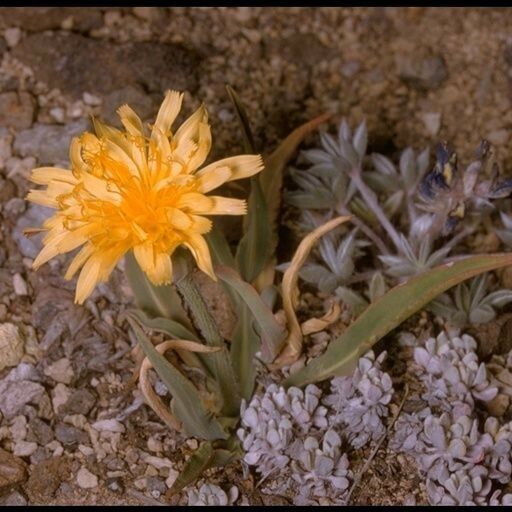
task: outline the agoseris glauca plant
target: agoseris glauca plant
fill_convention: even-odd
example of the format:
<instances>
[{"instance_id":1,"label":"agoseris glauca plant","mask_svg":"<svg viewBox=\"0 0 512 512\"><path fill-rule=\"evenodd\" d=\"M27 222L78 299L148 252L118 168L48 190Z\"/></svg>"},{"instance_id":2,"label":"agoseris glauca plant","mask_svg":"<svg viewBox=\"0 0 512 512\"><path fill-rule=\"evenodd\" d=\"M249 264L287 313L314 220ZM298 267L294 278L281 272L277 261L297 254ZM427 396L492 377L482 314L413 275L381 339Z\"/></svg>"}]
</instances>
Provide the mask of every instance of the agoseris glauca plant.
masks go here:
<instances>
[{"instance_id":1,"label":"agoseris glauca plant","mask_svg":"<svg viewBox=\"0 0 512 512\"><path fill-rule=\"evenodd\" d=\"M153 284L161 285L172 281L171 256L177 247L184 246L190 250L200 269L215 279L208 246L203 236L210 231L212 224L204 215L242 215L246 213L245 200L206 195L226 182L251 176L264 169L260 155L241 155L220 160L201 168L211 148L211 135L206 108L202 105L174 133L171 128L182 107L183 93L168 91L158 113L156 120L149 133L136 113L127 104L118 109L124 131L94 120L95 134L87 132L72 140L70 151L71 169L48 167L33 169L31 179L34 183L47 186L44 190L31 190L27 200L56 209L55 214L44 222L42 230L48 232L43 240L44 246L32 265L37 268L55 256L80 248L64 276L69 280L81 269L78 280L75 301L81 304L89 296L98 282L105 281L121 258L129 251L133 252L138 263Z\"/></svg>"}]
</instances>

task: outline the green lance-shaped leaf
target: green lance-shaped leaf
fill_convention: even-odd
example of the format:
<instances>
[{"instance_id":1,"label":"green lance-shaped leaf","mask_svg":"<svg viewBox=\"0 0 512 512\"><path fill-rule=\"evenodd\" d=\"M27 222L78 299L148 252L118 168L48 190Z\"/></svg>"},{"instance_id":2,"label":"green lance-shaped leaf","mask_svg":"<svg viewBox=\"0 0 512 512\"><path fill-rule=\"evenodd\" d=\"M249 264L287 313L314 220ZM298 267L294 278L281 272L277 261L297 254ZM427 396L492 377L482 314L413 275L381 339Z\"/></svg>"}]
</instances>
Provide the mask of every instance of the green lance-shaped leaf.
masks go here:
<instances>
[{"instance_id":1,"label":"green lance-shaped leaf","mask_svg":"<svg viewBox=\"0 0 512 512\"><path fill-rule=\"evenodd\" d=\"M183 425L187 435L207 440L227 439L228 435L221 425L205 407L199 394L194 385L163 356L159 354L133 317L126 316L143 350L157 373L169 390L173 398L173 411Z\"/></svg>"},{"instance_id":2,"label":"green lance-shaped leaf","mask_svg":"<svg viewBox=\"0 0 512 512\"><path fill-rule=\"evenodd\" d=\"M242 131L244 140L244 150L249 153L256 153L254 139L250 125L249 120L244 107L238 95L231 86L227 85L226 89L235 109Z\"/></svg>"},{"instance_id":3,"label":"green lance-shaped leaf","mask_svg":"<svg viewBox=\"0 0 512 512\"><path fill-rule=\"evenodd\" d=\"M169 285L155 286L148 280L145 274L140 268L133 254L129 251L125 257L125 272L130 285L134 294L137 306L146 313L149 317L163 317L173 320L182 324L189 330L193 329L184 310L179 297L175 289Z\"/></svg>"},{"instance_id":4,"label":"green lance-shaped leaf","mask_svg":"<svg viewBox=\"0 0 512 512\"><path fill-rule=\"evenodd\" d=\"M493 254L472 256L459 261L441 265L393 288L365 310L347 329L343 334L331 343L324 354L285 380L284 386L299 386L323 380L332 376L349 374L354 368L359 357L384 336L443 292L463 281L476 275L512 264L512 254L501 254Z\"/></svg>"},{"instance_id":5,"label":"green lance-shaped leaf","mask_svg":"<svg viewBox=\"0 0 512 512\"><path fill-rule=\"evenodd\" d=\"M216 275L236 292L251 312L261 340L261 345L262 359L267 362L271 362L275 357L279 351L286 335L284 328L277 322L271 310L269 309L255 289L249 284L243 281L235 271L227 267L217 266L215 270Z\"/></svg>"},{"instance_id":6,"label":"green lance-shaped leaf","mask_svg":"<svg viewBox=\"0 0 512 512\"><path fill-rule=\"evenodd\" d=\"M171 493L177 493L187 486L192 483L203 474L203 472L212 467L212 463L214 456L214 449L211 442L205 442L193 453L187 461L183 469L176 479L171 488Z\"/></svg>"},{"instance_id":7,"label":"green lance-shaped leaf","mask_svg":"<svg viewBox=\"0 0 512 512\"><path fill-rule=\"evenodd\" d=\"M253 391L256 375L256 367L254 364L254 356L260 350L261 344L260 338L254 329L253 325L254 321L251 311L245 304L241 303L237 309L237 323L231 337L231 343L230 354L233 367L240 385L240 392L243 399L250 400Z\"/></svg>"},{"instance_id":8,"label":"green lance-shaped leaf","mask_svg":"<svg viewBox=\"0 0 512 512\"><path fill-rule=\"evenodd\" d=\"M212 230L204 236L209 247L214 264L223 265L234 268L236 264L228 242L224 234L214 223Z\"/></svg>"},{"instance_id":9,"label":"green lance-shaped leaf","mask_svg":"<svg viewBox=\"0 0 512 512\"><path fill-rule=\"evenodd\" d=\"M205 302L193 280L191 274L189 274L177 283L177 287L190 309L193 318L207 345L221 348L221 351L210 354L204 354L203 357L207 361L208 367L212 372L217 386L222 398L222 414L229 417L238 417L240 408L241 396L240 397L239 387L224 340Z\"/></svg>"},{"instance_id":10,"label":"green lance-shaped leaf","mask_svg":"<svg viewBox=\"0 0 512 512\"><path fill-rule=\"evenodd\" d=\"M172 494L179 492L184 488L192 483L204 473L208 469L214 467L224 467L241 456L239 441L231 438L224 442L205 442L195 451L187 461L182 471L173 484L170 490ZM215 447L218 445L222 447Z\"/></svg>"},{"instance_id":11,"label":"green lance-shaped leaf","mask_svg":"<svg viewBox=\"0 0 512 512\"><path fill-rule=\"evenodd\" d=\"M238 246L236 256L237 266L242 277L248 282L255 280L265 267L270 256L272 231L271 230L268 208L258 178L255 177L251 179L251 190L248 201L248 214L246 218L245 233Z\"/></svg>"},{"instance_id":12,"label":"green lance-shaped leaf","mask_svg":"<svg viewBox=\"0 0 512 512\"><path fill-rule=\"evenodd\" d=\"M281 191L283 180L283 172L286 164L292 157L300 144L307 134L315 129L329 118L331 114L325 114L315 118L292 131L281 143L273 153L264 159L265 167L258 175L264 197L266 201L269 217L269 223L272 234L271 243L269 250L269 254L273 254L277 245L277 220L279 212L281 200Z\"/></svg>"},{"instance_id":13,"label":"green lance-shaped leaf","mask_svg":"<svg viewBox=\"0 0 512 512\"><path fill-rule=\"evenodd\" d=\"M194 333L190 331L178 322L162 317L150 318L144 311L135 309L130 309L126 313L137 319L144 326L152 330L166 334L172 339L190 340L191 341L200 342L199 337ZM208 372L211 378L211 369L207 366L208 360L202 359L202 354L197 354L189 351L177 349L177 351L188 366L202 368Z\"/></svg>"},{"instance_id":14,"label":"green lance-shaped leaf","mask_svg":"<svg viewBox=\"0 0 512 512\"><path fill-rule=\"evenodd\" d=\"M200 342L199 337L193 332L188 329L178 322L175 321L168 318L158 317L150 318L144 311L132 309L127 312L135 318L144 326L152 330L166 334L172 339L180 339Z\"/></svg>"}]
</instances>

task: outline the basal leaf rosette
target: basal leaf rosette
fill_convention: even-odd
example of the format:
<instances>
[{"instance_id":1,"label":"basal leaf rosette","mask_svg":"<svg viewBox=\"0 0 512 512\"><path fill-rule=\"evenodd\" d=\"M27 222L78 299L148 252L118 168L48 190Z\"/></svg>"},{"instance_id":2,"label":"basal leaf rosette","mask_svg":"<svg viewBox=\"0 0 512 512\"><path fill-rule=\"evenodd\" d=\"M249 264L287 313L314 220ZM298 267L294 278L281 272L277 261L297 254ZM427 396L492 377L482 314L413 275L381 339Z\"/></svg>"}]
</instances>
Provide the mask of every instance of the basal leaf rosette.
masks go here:
<instances>
[{"instance_id":1,"label":"basal leaf rosette","mask_svg":"<svg viewBox=\"0 0 512 512\"><path fill-rule=\"evenodd\" d=\"M70 148L71 169L43 167L32 170L31 181L47 188L29 191L27 199L35 203L54 208L56 213L44 222L42 229L46 234L43 239L43 248L32 264L35 269L59 254L70 252L80 247L64 276L69 280L81 269L77 284L75 302L82 304L99 282L106 281L119 260L131 249L140 266L155 286L172 282L172 255L177 247L184 246L190 250L201 270L215 280L209 248L203 236L211 230L212 223L205 215L242 215L246 213L246 201L207 194L226 182L252 176L264 168L261 155L240 155L217 161L201 168L211 148L211 135L206 108L202 105L174 133L171 128L181 108L183 93L168 91L158 113L154 125L147 131L138 115L126 104L117 109L124 131L94 120L95 134L86 132L72 140Z\"/></svg>"}]
</instances>

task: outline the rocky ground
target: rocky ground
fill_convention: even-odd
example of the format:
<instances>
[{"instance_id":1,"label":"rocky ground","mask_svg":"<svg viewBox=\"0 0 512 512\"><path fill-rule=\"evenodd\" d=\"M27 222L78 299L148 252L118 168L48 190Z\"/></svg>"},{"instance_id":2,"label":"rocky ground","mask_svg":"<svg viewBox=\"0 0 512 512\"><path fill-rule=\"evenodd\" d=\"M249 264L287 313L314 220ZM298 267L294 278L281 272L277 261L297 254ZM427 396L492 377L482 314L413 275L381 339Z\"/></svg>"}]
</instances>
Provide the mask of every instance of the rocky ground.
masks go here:
<instances>
[{"instance_id":1,"label":"rocky ground","mask_svg":"<svg viewBox=\"0 0 512 512\"><path fill-rule=\"evenodd\" d=\"M352 124L367 119L371 149L392 156L407 144L419 149L442 138L452 142L462 158L469 158L482 136L493 142L503 163L512 163L509 144L512 126L511 92L512 64L511 10L506 9L386 8L0 8L0 242L0 502L6 504L158 504L186 502L186 496L169 497L168 491L185 459L198 444L170 433L143 403L139 392L129 384L134 363L130 357L133 343L119 317L132 298L119 270L81 308L73 304L74 283L61 278L66 258L55 259L36 273L29 268L39 248L39 239L23 237L22 229L40 224L48 214L43 208L26 205L27 175L34 166L67 164L70 138L90 127L91 114L116 124L115 109L126 102L148 121L154 115L167 88L187 90L184 116L205 101L215 137L212 158L242 152L236 121L224 85L231 84L246 104L260 149L265 153L298 124L326 111L333 112L333 126L344 115ZM404 460L390 459L383 448L354 497L354 503L388 504L422 498L421 480ZM286 499L260 494L252 477L243 480L239 470L211 475L210 480L227 489L235 482L250 504L286 503Z\"/></svg>"}]
</instances>

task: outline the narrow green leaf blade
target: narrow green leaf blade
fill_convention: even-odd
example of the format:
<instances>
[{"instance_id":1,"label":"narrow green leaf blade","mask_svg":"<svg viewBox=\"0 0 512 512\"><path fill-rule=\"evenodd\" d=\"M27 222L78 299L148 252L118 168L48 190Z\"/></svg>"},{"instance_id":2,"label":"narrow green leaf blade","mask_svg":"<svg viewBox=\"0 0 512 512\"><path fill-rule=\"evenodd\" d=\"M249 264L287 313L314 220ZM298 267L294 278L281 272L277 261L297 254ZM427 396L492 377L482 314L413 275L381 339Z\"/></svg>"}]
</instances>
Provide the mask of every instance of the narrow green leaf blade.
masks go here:
<instances>
[{"instance_id":1,"label":"narrow green leaf blade","mask_svg":"<svg viewBox=\"0 0 512 512\"><path fill-rule=\"evenodd\" d=\"M238 309L238 320L232 335L230 353L232 364L239 383L241 396L247 401L251 398L254 387L256 372L256 368L253 361L255 355L260 349L261 345L260 338L253 328L253 318L250 310L245 304L241 303Z\"/></svg>"},{"instance_id":2,"label":"narrow green leaf blade","mask_svg":"<svg viewBox=\"0 0 512 512\"><path fill-rule=\"evenodd\" d=\"M277 222L281 201L281 191L283 180L283 172L286 164L291 158L306 135L315 129L329 118L331 114L325 114L315 118L308 122L298 127L287 136L273 153L264 159L265 163L265 168L260 172L258 176L266 202L269 214L269 222L272 233L272 242L268 252L272 255L277 244Z\"/></svg>"},{"instance_id":3,"label":"narrow green leaf blade","mask_svg":"<svg viewBox=\"0 0 512 512\"><path fill-rule=\"evenodd\" d=\"M244 150L249 153L256 153L254 140L250 126L249 120L244 107L238 95L235 91L231 86L227 85L226 88L229 96L233 104L242 130L244 141Z\"/></svg>"},{"instance_id":4,"label":"narrow green leaf blade","mask_svg":"<svg viewBox=\"0 0 512 512\"><path fill-rule=\"evenodd\" d=\"M238 417L241 398L239 392L238 384L224 340L199 290L195 284L191 275L188 275L177 283L178 288L189 308L196 325L208 345L221 348L219 352L208 354L204 354L203 358L213 373L215 381L222 399L222 414L231 417Z\"/></svg>"},{"instance_id":5,"label":"narrow green leaf blade","mask_svg":"<svg viewBox=\"0 0 512 512\"><path fill-rule=\"evenodd\" d=\"M190 456L183 469L176 479L170 489L171 493L177 493L200 477L204 471L211 467L214 457L214 449L211 442L205 442Z\"/></svg>"},{"instance_id":6,"label":"narrow green leaf blade","mask_svg":"<svg viewBox=\"0 0 512 512\"><path fill-rule=\"evenodd\" d=\"M265 198L262 192L261 186L257 177L251 179L251 190L248 201L248 207L247 224L245 232L238 246L236 257L237 265L240 273L246 282L252 282L263 270L270 256L271 242L272 233L269 218L269 214Z\"/></svg>"},{"instance_id":7,"label":"narrow green leaf blade","mask_svg":"<svg viewBox=\"0 0 512 512\"><path fill-rule=\"evenodd\" d=\"M217 266L215 272L217 276L234 290L244 302L251 312L261 340L261 345L262 359L267 362L272 361L279 351L286 335L286 331L276 320L272 312L266 305L253 287L242 280L238 274L233 270L227 267Z\"/></svg>"},{"instance_id":8,"label":"narrow green leaf blade","mask_svg":"<svg viewBox=\"0 0 512 512\"><path fill-rule=\"evenodd\" d=\"M228 435L217 420L205 408L198 392L194 385L184 376L164 357L158 353L138 324L132 317L126 316L145 354L148 358L159 376L168 388L173 398L173 410L183 425L188 435L207 440L227 439Z\"/></svg>"},{"instance_id":9,"label":"narrow green leaf blade","mask_svg":"<svg viewBox=\"0 0 512 512\"><path fill-rule=\"evenodd\" d=\"M179 492L199 478L207 469L214 467L224 467L241 456L243 452L241 451L240 442L236 439L232 437L225 441L215 443L207 442L203 443L192 455L186 463L182 471L175 481L170 490L173 494ZM219 443L222 447L216 447Z\"/></svg>"},{"instance_id":10,"label":"narrow green leaf blade","mask_svg":"<svg viewBox=\"0 0 512 512\"><path fill-rule=\"evenodd\" d=\"M482 273L512 264L512 254L501 254L476 255L453 263L441 265L416 277L401 285L395 287L366 309L347 329L343 334L330 344L325 353L284 381L285 386L300 386L313 382L320 381L333 376L347 374L352 371L359 357L365 353L372 345L430 302L448 289L467 279Z\"/></svg>"},{"instance_id":11,"label":"narrow green leaf blade","mask_svg":"<svg viewBox=\"0 0 512 512\"><path fill-rule=\"evenodd\" d=\"M202 342L197 335L182 325L180 323L170 319L161 317L150 318L144 311L132 309L127 312L134 317L143 325L152 330L166 334L173 339L181 339L199 342Z\"/></svg>"},{"instance_id":12,"label":"narrow green leaf blade","mask_svg":"<svg viewBox=\"0 0 512 512\"><path fill-rule=\"evenodd\" d=\"M229 245L222 231L214 224L212 230L207 234L205 236L206 241L210 249L214 264L223 265L233 268L235 267L235 261Z\"/></svg>"}]
</instances>

